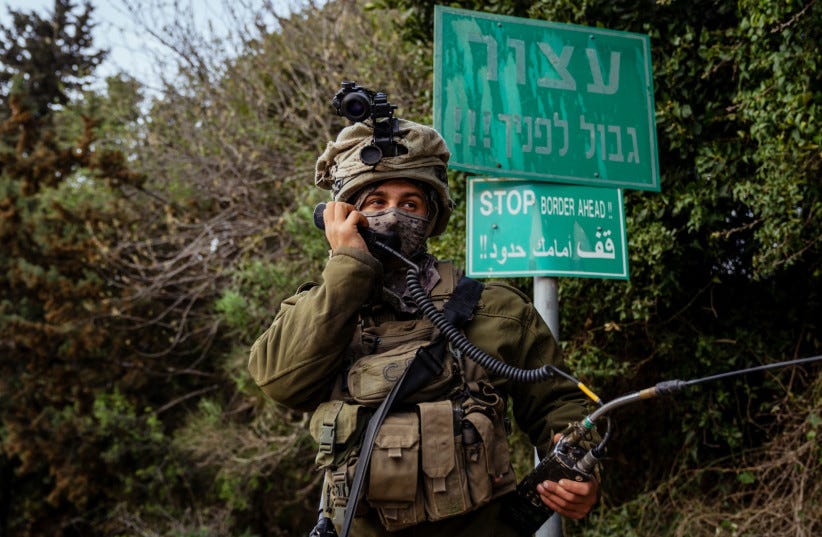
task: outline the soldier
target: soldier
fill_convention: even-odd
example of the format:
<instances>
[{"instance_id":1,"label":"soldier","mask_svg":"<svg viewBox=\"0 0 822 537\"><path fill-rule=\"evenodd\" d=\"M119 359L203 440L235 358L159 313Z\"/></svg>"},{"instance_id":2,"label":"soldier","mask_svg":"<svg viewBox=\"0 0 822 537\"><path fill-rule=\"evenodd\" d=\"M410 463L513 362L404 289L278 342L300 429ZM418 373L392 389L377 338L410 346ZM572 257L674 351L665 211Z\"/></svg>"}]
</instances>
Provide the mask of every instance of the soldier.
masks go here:
<instances>
[{"instance_id":1,"label":"soldier","mask_svg":"<svg viewBox=\"0 0 822 537\"><path fill-rule=\"evenodd\" d=\"M454 296L461 273L450 263L438 260L426 251L426 238L443 233L453 208L445 173L450 153L435 129L405 120L397 120L393 151L377 161L362 150L374 147L374 133L368 123L358 122L344 129L318 159L315 183L334 195L322 214L330 252L321 284L307 283L283 303L272 324L252 346L249 369L255 381L270 398L292 408L312 412L311 431L320 446L316 461L325 473L324 510L340 532L361 453L367 424L421 346L438 356L442 369L421 388L394 406L376 432L359 502L353 516L351 534L360 537L383 536L520 536L501 515L501 498L517 488L507 442L509 401L515 420L541 454L545 454L565 427L587 415L586 399L573 383L556 377L540 383L518 383L484 369L450 344L422 313L405 276L409 265L390 252L367 245L361 229L372 229L418 267L419 283L438 310ZM470 342L503 363L525 370L562 363L558 344L526 295L502 283L486 283L457 322ZM537 488L544 505L565 516L579 520L591 510L597 498L598 484L596 479L580 483L569 480L541 483Z\"/></svg>"}]
</instances>

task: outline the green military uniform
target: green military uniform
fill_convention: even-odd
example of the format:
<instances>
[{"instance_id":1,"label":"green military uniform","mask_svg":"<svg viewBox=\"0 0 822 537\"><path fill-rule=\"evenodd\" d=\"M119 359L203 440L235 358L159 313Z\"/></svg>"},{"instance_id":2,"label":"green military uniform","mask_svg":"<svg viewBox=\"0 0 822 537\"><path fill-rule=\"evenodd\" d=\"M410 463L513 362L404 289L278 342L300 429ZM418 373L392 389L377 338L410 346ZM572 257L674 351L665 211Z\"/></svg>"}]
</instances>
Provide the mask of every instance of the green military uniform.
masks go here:
<instances>
[{"instance_id":1,"label":"green military uniform","mask_svg":"<svg viewBox=\"0 0 822 537\"><path fill-rule=\"evenodd\" d=\"M284 302L272 325L255 342L251 351L249 370L257 384L272 399L293 408L310 412L333 398L341 397L339 382L345 369L351 365L347 354L360 333L363 314L377 304L382 304L381 318L409 319L420 317L419 313L394 311L383 299L384 276L381 262L366 252L350 248L341 248L327 261L321 285L309 286ZM527 297L509 286L489 282L483 291L473 317L464 327L464 333L473 345L517 368L532 369L548 364L559 365L561 359L557 343ZM503 397L510 399L515 420L534 445L544 451L550 446L553 435L587 414L587 400L572 382L556 377L541 383L514 383L506 378L487 378ZM372 510L355 519L351 534L356 537L385 536L513 536L517 534L499 519L500 495L513 489L516 479L506 460L507 470L496 477L492 501L468 513L432 522L424 522L396 531L386 531ZM474 379L486 376L479 366L466 359L462 365L465 378ZM433 296L444 287L442 283L432 282Z\"/></svg>"}]
</instances>

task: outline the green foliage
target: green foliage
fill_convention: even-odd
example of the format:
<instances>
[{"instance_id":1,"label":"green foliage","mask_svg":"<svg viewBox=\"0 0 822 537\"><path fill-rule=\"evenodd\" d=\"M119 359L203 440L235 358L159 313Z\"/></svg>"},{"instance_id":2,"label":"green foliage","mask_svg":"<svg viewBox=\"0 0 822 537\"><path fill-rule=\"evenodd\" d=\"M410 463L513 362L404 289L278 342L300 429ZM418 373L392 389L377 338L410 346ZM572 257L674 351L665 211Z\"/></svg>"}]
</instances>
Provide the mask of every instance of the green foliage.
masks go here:
<instances>
[{"instance_id":1,"label":"green foliage","mask_svg":"<svg viewBox=\"0 0 822 537\"><path fill-rule=\"evenodd\" d=\"M822 464L819 445L812 437L819 427L818 414L822 381L818 378L811 380L803 397L788 396L773 405L769 413L775 420L768 428L772 435L758 448L745 451L722 460L704 461L693 468L674 473L654 485L649 492L637 494L629 501L616 505L605 504L584 521L573 524L570 534L586 536L610 535L717 536L795 535L797 531L813 534L820 530L822 485L806 478L818 472ZM791 513L791 522L786 522L785 513Z\"/></svg>"},{"instance_id":2,"label":"green foliage","mask_svg":"<svg viewBox=\"0 0 822 537\"><path fill-rule=\"evenodd\" d=\"M465 212L466 182L466 177L464 173L451 171L448 175L450 193L456 207L449 221L447 229L443 234L429 241L429 251L439 258L452 260L460 266L465 266L465 231L467 227Z\"/></svg>"},{"instance_id":3,"label":"green foliage","mask_svg":"<svg viewBox=\"0 0 822 537\"><path fill-rule=\"evenodd\" d=\"M155 497L168 499L179 474L170 458L163 458L167 442L156 414L139 409L166 403L165 395L157 402L158 389L147 388L150 373L145 358L134 352L129 337L134 328L123 322L123 292L107 259L119 230L140 216L120 188L139 182L139 176L129 171L116 143L101 141L99 116L110 103L103 97L77 93L103 54L91 51L89 8L76 15L68 2L58 2L50 20L31 14L12 13L12 27L3 29L5 53L2 72L18 81L3 88L0 133L0 355L0 449L4 487L15 492L2 497L0 528L17 535L40 535L66 531L89 535L96 523L107 518L96 506ZM124 127L114 116L106 120L107 128Z\"/></svg>"},{"instance_id":4,"label":"green foliage","mask_svg":"<svg viewBox=\"0 0 822 537\"><path fill-rule=\"evenodd\" d=\"M216 303L217 310L230 328L239 331L241 341L253 340L260 332L261 326L258 321L263 319L268 320L272 311L271 304L277 304L296 290L302 280L287 267L256 259L253 259L238 267L231 284L224 289L223 294Z\"/></svg>"}]
</instances>

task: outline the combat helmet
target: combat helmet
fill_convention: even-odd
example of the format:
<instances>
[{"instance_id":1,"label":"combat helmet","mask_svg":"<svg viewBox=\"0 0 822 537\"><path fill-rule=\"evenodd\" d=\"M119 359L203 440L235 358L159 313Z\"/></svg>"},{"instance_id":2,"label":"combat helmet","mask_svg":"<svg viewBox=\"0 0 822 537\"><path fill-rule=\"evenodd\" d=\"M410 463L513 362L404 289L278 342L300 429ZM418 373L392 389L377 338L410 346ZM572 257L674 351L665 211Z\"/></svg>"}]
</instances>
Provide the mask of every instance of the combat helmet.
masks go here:
<instances>
[{"instance_id":1,"label":"combat helmet","mask_svg":"<svg viewBox=\"0 0 822 537\"><path fill-rule=\"evenodd\" d=\"M409 179L421 182L431 187L437 200L436 214L433 219L430 236L439 235L444 231L453 209L454 203L450 196L446 172L450 153L443 139L435 129L409 120L397 119L393 140L400 150L393 156L384 156L373 164L364 162L363 149L373 146L374 134L373 129L369 122L357 122L343 129L335 141L330 141L316 163L315 184L321 188L331 191L333 200L349 202L365 187L391 179Z\"/></svg>"}]
</instances>

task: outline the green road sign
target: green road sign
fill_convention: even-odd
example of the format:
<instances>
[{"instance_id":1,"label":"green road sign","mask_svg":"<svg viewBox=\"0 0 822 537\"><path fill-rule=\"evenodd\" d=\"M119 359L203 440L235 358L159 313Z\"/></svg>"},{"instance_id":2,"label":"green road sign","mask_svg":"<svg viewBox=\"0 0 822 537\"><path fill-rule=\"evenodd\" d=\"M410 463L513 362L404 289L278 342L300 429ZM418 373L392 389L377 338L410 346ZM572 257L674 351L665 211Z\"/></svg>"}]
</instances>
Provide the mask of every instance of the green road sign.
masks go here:
<instances>
[{"instance_id":1,"label":"green road sign","mask_svg":"<svg viewBox=\"0 0 822 537\"><path fill-rule=\"evenodd\" d=\"M467 273L472 277L559 276L628 279L627 244L622 194L621 190L496 178L473 178L468 179L467 224Z\"/></svg>"},{"instance_id":2,"label":"green road sign","mask_svg":"<svg viewBox=\"0 0 822 537\"><path fill-rule=\"evenodd\" d=\"M649 37L645 35L505 16L435 6L434 126L444 137L452 153L450 167L475 173L553 182L660 191Z\"/></svg>"}]
</instances>

